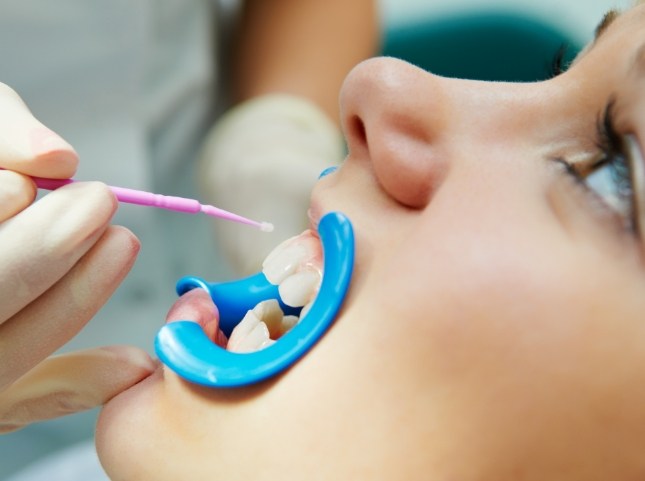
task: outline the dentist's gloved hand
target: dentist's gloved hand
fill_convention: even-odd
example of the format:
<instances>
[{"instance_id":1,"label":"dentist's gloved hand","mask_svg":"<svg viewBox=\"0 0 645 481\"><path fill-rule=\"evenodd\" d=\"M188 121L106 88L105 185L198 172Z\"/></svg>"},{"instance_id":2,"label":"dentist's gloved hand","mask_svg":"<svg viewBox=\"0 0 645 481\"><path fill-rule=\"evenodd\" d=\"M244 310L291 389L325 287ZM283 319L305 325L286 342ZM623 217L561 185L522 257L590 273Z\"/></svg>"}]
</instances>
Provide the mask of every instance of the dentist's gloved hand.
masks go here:
<instances>
[{"instance_id":1,"label":"dentist's gloved hand","mask_svg":"<svg viewBox=\"0 0 645 481\"><path fill-rule=\"evenodd\" d=\"M9 170L0 170L0 432L12 431L36 421L52 418L100 405L149 374L155 365L144 351L128 347L107 347L48 357L76 335L106 301L132 266L138 250L138 241L128 230L108 225L116 206L115 198L105 185L98 183L80 183L64 187L34 202L36 191L34 184L25 174L55 178L68 178L74 174L79 159L72 147L36 120L16 93L0 83L0 167Z\"/></svg>"},{"instance_id":2,"label":"dentist's gloved hand","mask_svg":"<svg viewBox=\"0 0 645 481\"><path fill-rule=\"evenodd\" d=\"M275 229L270 235L245 226L213 220L214 230L219 246L231 261L232 267L241 275L248 275L259 271L266 255L282 241L302 232L308 225L307 211L311 191L321 172L326 168L340 163L344 155L344 143L340 131L323 112L310 102L297 97L280 94L271 94L246 101L225 114L212 129L203 147L199 177L203 198L212 204L258 221L274 223Z\"/></svg>"}]
</instances>

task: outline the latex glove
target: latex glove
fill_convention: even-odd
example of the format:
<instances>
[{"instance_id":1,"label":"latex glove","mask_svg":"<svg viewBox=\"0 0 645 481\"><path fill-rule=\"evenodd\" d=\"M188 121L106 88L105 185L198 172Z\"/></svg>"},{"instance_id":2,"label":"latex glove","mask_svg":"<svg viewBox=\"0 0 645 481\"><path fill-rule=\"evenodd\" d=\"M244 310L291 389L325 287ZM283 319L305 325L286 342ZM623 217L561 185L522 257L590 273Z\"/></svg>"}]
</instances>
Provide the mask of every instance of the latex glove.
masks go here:
<instances>
[{"instance_id":1,"label":"latex glove","mask_svg":"<svg viewBox=\"0 0 645 481\"><path fill-rule=\"evenodd\" d=\"M266 221L274 224L275 230L269 234L260 232L248 227L215 220L213 224L218 245L228 257L238 274L246 275L258 272L265 257L280 242L303 231L308 225L307 211L311 191L321 172L326 168L338 164L344 156L344 143L339 129L312 103L293 96L275 94L252 99L232 109L217 122L207 137L201 156L199 178L203 198L212 204L258 221Z\"/></svg>"},{"instance_id":2,"label":"latex glove","mask_svg":"<svg viewBox=\"0 0 645 481\"><path fill-rule=\"evenodd\" d=\"M36 120L15 92L0 83L0 167L13 170L0 170L0 432L7 432L37 421L51 418L100 405L149 374L156 366L144 351L128 347L101 348L47 358L76 334L106 301L132 266L138 250L138 241L128 230L107 225L116 207L115 198L105 185L98 183L78 183L59 189L34 202L36 190L32 181L23 174L64 178L74 175L78 160L72 147Z\"/></svg>"}]
</instances>

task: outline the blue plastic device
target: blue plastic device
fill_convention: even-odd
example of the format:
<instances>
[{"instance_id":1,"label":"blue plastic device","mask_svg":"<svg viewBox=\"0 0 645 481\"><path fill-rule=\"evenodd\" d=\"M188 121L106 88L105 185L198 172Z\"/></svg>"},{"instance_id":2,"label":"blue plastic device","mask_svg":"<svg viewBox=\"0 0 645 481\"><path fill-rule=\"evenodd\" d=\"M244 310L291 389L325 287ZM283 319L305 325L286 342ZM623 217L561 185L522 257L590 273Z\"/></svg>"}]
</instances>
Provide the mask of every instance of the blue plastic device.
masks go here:
<instances>
[{"instance_id":1,"label":"blue plastic device","mask_svg":"<svg viewBox=\"0 0 645 481\"><path fill-rule=\"evenodd\" d=\"M310 310L295 326L272 345L253 353L236 353L225 350L212 342L197 323L189 321L179 321L164 325L157 334L155 341L155 350L160 360L184 379L201 385L213 387L232 387L253 384L278 374L300 359L320 338L332 323L345 297L352 275L354 259L354 237L352 224L343 213L331 212L321 219L318 228L323 250L323 276L319 292ZM224 283L208 283L196 277L185 277L179 280L176 291L180 295L196 287L203 288L209 292L220 313L220 328L228 335L246 313L262 300L279 298L277 286L270 284L261 272L242 280ZM294 310L280 303L286 315Z\"/></svg>"}]
</instances>

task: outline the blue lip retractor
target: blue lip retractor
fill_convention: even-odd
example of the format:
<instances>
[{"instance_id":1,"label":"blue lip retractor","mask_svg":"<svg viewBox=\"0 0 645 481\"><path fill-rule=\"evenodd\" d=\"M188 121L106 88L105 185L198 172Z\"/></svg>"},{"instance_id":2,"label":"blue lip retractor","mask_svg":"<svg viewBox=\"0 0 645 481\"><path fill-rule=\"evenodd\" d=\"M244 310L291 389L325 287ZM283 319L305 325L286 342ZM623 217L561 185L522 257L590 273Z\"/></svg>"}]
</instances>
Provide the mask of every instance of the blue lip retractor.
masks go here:
<instances>
[{"instance_id":1,"label":"blue lip retractor","mask_svg":"<svg viewBox=\"0 0 645 481\"><path fill-rule=\"evenodd\" d=\"M155 350L160 360L184 379L201 385L213 387L232 387L253 384L280 373L301 358L321 337L333 321L344 300L352 274L354 259L354 237L352 225L343 213L331 212L321 219L318 228L323 250L323 276L320 289L308 313L292 328L275 343L261 350L250 353L236 353L228 351L214 344L195 321L178 321L164 325L157 334L155 341ZM220 313L220 327L227 336L247 312L264 299L279 299L278 287L268 282L262 272L241 280L224 283L208 283L196 277L184 277L178 281L177 290L179 296L197 286L209 292ZM293 309L279 302L286 314L293 313Z\"/></svg>"}]
</instances>

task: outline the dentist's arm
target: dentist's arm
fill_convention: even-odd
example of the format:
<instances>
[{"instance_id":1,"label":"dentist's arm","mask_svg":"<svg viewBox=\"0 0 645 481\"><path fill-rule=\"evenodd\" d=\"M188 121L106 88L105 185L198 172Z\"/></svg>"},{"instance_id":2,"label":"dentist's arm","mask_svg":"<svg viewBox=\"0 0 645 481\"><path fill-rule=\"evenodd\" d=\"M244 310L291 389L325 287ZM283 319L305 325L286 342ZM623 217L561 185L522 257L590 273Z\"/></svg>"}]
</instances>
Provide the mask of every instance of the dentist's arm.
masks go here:
<instances>
[{"instance_id":1,"label":"dentist's arm","mask_svg":"<svg viewBox=\"0 0 645 481\"><path fill-rule=\"evenodd\" d=\"M236 93L241 100L270 93L287 93L310 100L322 109L334 122L338 122L338 93L343 80L352 67L361 61L376 54L380 43L380 29L377 8L378 1L373 0L246 0L244 6L234 66Z\"/></svg>"},{"instance_id":2,"label":"dentist's arm","mask_svg":"<svg viewBox=\"0 0 645 481\"><path fill-rule=\"evenodd\" d=\"M220 246L240 275L247 275L258 271L265 256L279 242L304 230L308 224L306 213L310 194L320 172L327 167L340 163L345 154L344 143L339 127L338 96L343 79L355 64L377 53L380 33L376 0L247 0L244 4L236 47L231 54L233 78L229 82L239 103L225 114L210 132L203 151L199 178L204 198L215 205L275 223L273 234L251 235L235 226L216 226L215 233Z\"/></svg>"},{"instance_id":3,"label":"dentist's arm","mask_svg":"<svg viewBox=\"0 0 645 481\"><path fill-rule=\"evenodd\" d=\"M0 170L0 432L9 432L36 421L47 419L98 406L137 381L153 370L152 360L142 351L127 347L100 348L51 357L54 352L77 334L107 300L131 267L138 251L138 241L128 230L108 225L117 203L106 185L98 183L81 183L64 187L35 202L36 189L28 175L64 178L74 175L78 159L72 147L36 120L16 93L0 83L0 167L9 170Z\"/></svg>"}]
</instances>

